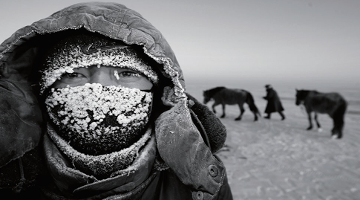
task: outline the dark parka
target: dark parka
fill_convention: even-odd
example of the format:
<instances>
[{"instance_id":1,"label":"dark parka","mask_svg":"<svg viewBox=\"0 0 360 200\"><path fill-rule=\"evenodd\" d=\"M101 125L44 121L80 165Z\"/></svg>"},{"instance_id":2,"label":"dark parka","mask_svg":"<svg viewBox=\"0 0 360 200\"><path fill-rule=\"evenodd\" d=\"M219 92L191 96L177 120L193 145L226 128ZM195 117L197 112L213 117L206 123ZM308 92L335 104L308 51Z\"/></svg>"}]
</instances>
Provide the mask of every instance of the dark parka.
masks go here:
<instances>
[{"instance_id":1,"label":"dark parka","mask_svg":"<svg viewBox=\"0 0 360 200\"><path fill-rule=\"evenodd\" d=\"M265 109L265 113L267 113L280 112L284 110L284 109L281 102L279 97L276 91L272 88L267 88L266 91L266 96L264 97L263 98L268 101Z\"/></svg>"},{"instance_id":2,"label":"dark parka","mask_svg":"<svg viewBox=\"0 0 360 200\"><path fill-rule=\"evenodd\" d=\"M119 4L113 3L98 3L94 2L77 4L63 9L50 16L18 30L0 45L0 183L1 195L17 193L17 197L23 197L27 199L38 198L51 199L152 199L168 200L201 199L232 199L231 192L227 181L225 168L223 164L215 154L224 144L226 136L226 129L217 118L202 104L185 92L185 84L182 72L173 52L161 33L139 14ZM89 180L59 170L56 174L48 174L49 167L44 164L44 151L48 151L46 144L47 137L44 118L34 88L35 84L34 79L38 65L38 59L47 45L70 31L76 31L80 29L101 34L110 38L122 41L130 45L138 45L142 47L145 53L159 64L159 70L169 83L163 90L162 103L169 107L154 122L158 165L150 168L151 172L148 178L135 188L127 189L119 189L122 185L114 185L113 179L110 186L105 184L97 184ZM85 187L94 188L94 192L76 195L71 192L62 192L55 186L54 182L63 184L74 183L79 188ZM50 151L51 158L58 158L62 156L58 151ZM100 188L102 192L96 192Z\"/></svg>"}]
</instances>

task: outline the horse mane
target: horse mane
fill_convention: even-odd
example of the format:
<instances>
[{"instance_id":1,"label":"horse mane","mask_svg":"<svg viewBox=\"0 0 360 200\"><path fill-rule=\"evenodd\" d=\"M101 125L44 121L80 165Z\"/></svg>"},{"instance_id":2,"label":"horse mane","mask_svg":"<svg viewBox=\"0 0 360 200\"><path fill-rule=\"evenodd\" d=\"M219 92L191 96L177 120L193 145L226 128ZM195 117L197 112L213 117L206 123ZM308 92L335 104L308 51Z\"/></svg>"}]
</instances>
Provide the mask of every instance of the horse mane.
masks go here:
<instances>
[{"instance_id":1,"label":"horse mane","mask_svg":"<svg viewBox=\"0 0 360 200\"><path fill-rule=\"evenodd\" d=\"M302 90L298 90L298 91L305 92L308 94L308 93L312 92L316 94L317 94L321 93L316 90L300 89Z\"/></svg>"},{"instance_id":2,"label":"horse mane","mask_svg":"<svg viewBox=\"0 0 360 200\"><path fill-rule=\"evenodd\" d=\"M209 97L211 97L215 94L221 90L225 89L225 87L221 86L213 88L212 88L204 91L204 95L205 94Z\"/></svg>"},{"instance_id":3,"label":"horse mane","mask_svg":"<svg viewBox=\"0 0 360 200\"><path fill-rule=\"evenodd\" d=\"M244 89L242 89L240 90L248 94L252 95L250 92Z\"/></svg>"},{"instance_id":4,"label":"horse mane","mask_svg":"<svg viewBox=\"0 0 360 200\"><path fill-rule=\"evenodd\" d=\"M309 97L309 95L317 95L322 93L320 92L319 92L316 90L312 90L300 89L302 90L297 90L297 95L296 95L297 97L296 98L298 99L298 93L300 93L301 97L299 97L300 99L304 99Z\"/></svg>"},{"instance_id":5,"label":"horse mane","mask_svg":"<svg viewBox=\"0 0 360 200\"><path fill-rule=\"evenodd\" d=\"M317 90L313 89L300 89L297 91L301 91L314 92L319 92Z\"/></svg>"}]
</instances>

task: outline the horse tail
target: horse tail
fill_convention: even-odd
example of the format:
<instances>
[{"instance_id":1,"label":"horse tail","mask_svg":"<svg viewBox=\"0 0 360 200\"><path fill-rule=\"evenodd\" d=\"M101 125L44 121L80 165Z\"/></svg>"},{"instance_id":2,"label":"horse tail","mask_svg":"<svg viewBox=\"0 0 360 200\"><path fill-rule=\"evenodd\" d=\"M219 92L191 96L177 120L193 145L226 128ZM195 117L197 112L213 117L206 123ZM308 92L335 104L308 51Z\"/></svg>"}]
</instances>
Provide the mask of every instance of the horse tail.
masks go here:
<instances>
[{"instance_id":1,"label":"horse tail","mask_svg":"<svg viewBox=\"0 0 360 200\"><path fill-rule=\"evenodd\" d=\"M253 97L251 93L249 92L247 92L246 103L248 104L251 111L259 115L260 117L261 115L256 105L255 104L254 98Z\"/></svg>"}]
</instances>

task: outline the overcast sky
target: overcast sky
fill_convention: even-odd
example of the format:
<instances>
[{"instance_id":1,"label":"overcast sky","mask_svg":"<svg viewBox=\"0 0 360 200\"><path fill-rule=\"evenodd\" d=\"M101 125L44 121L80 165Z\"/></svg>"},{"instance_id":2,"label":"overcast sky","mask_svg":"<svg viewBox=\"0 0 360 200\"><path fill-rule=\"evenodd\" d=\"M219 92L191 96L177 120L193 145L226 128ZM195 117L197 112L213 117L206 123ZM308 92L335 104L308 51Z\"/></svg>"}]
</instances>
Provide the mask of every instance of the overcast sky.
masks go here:
<instances>
[{"instance_id":1,"label":"overcast sky","mask_svg":"<svg viewBox=\"0 0 360 200\"><path fill-rule=\"evenodd\" d=\"M318 80L326 82L351 84L360 86L360 0L208 0L183 0L179 1L157 0L125 0L123 1L115 1L123 4L132 9L137 11L161 31L172 47L185 74L185 78L190 81L197 79L212 80L210 79L225 80L236 79L269 82L274 80L295 81L311 81ZM0 38L1 42L17 30L22 27L47 16L64 7L82 1L74 0L63 0L59 1L47 0L1 0L0 15Z\"/></svg>"}]
</instances>

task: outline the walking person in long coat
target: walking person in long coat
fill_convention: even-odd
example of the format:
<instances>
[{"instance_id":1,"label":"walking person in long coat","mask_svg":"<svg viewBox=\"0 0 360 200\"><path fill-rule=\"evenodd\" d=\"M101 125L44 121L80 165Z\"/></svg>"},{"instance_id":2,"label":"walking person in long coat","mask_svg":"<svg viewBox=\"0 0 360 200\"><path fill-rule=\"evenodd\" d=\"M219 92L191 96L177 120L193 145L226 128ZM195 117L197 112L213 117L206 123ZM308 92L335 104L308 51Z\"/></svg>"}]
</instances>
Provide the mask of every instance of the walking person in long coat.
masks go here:
<instances>
[{"instance_id":1,"label":"walking person in long coat","mask_svg":"<svg viewBox=\"0 0 360 200\"><path fill-rule=\"evenodd\" d=\"M263 118L270 119L271 117L271 113L276 112L280 113L281 119L282 120L286 119L285 118L285 116L282 111L284 111L284 109L281 102L279 97L277 93L272 87L271 85L267 84L266 86L265 84L266 92L267 93L265 97L263 97L266 101L267 99L267 105L265 111L266 114L268 115Z\"/></svg>"}]
</instances>

